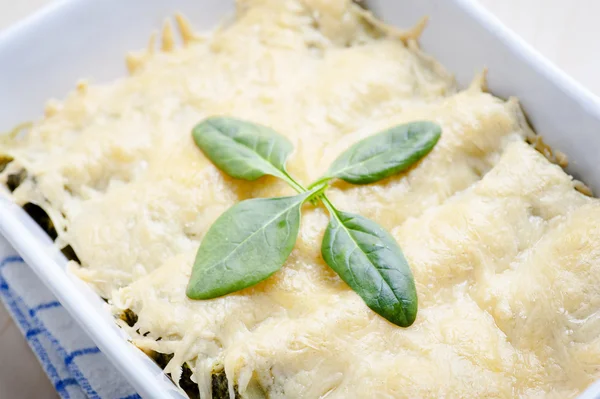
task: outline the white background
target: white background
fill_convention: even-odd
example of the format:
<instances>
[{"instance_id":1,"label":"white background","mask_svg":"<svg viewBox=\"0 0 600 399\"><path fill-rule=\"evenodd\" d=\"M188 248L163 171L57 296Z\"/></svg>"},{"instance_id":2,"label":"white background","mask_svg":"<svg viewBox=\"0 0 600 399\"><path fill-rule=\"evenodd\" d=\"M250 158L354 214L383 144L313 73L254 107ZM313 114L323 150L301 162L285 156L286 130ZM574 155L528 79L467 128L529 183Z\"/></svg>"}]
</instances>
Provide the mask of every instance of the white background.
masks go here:
<instances>
[{"instance_id":1,"label":"white background","mask_svg":"<svg viewBox=\"0 0 600 399\"><path fill-rule=\"evenodd\" d=\"M500 18L502 22L535 47L539 51L597 95L600 95L600 24L597 17L600 13L600 0L475 0L482 3ZM57 396L20 333L4 309L0 306L0 399L25 398L56 398ZM40 7L54 0L0 0L0 30L23 18Z\"/></svg>"}]
</instances>

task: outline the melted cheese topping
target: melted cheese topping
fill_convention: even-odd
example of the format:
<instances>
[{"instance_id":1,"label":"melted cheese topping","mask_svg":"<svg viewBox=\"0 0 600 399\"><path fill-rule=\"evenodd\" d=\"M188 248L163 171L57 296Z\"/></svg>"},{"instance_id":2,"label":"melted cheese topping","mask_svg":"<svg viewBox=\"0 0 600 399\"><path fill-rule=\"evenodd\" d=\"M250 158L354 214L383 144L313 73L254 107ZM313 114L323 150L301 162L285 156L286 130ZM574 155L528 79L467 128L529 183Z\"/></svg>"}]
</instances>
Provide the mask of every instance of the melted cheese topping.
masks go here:
<instances>
[{"instance_id":1,"label":"melted cheese topping","mask_svg":"<svg viewBox=\"0 0 600 399\"><path fill-rule=\"evenodd\" d=\"M136 346L174 355L166 369L177 382L187 362L203 397L211 397L210 373L221 367L243 397L296 398L573 397L600 375L600 201L578 194L570 177L523 142L530 133L516 99L502 101L474 87L458 93L451 75L420 51L409 33L402 39L347 0L240 0L235 22L206 36L193 35L183 23L184 48L174 49L171 30L167 30L162 53L146 52L128 60L134 75L109 85L81 86L62 103L52 103L45 118L24 137L3 144L2 151L14 158L0 178L25 167L29 176L12 195L17 203L36 202L54 219L61 244L71 244L82 263L72 270L110 301L116 314L129 308L139 316L134 328L129 329ZM355 142L393 124L427 119L441 124L444 134L433 152L406 173L364 187L335 183L329 197L342 210L360 213L389 229L400 244L414 272L421 307L415 325L403 330L372 312L322 261L319 245L329 217L321 206L305 205L297 245L282 270L259 285L211 301L190 301L184 293L198 245L212 222L231 205L246 198L291 194L292 190L272 177L249 183L231 179L215 168L194 145L189 131L202 118L223 113L268 125L289 138L296 147L287 168L305 184L321 175L336 156Z\"/></svg>"}]
</instances>

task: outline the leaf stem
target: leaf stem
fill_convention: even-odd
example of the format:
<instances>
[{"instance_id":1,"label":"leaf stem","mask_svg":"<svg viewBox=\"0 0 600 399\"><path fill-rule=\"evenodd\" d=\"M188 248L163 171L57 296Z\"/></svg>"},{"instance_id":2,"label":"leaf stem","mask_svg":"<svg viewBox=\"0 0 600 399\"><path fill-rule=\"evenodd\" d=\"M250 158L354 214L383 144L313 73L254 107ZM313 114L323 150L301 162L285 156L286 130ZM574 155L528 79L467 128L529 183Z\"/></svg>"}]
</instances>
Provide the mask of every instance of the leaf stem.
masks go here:
<instances>
[{"instance_id":1,"label":"leaf stem","mask_svg":"<svg viewBox=\"0 0 600 399\"><path fill-rule=\"evenodd\" d=\"M323 183L328 182L334 178L326 176L319 179L312 183L308 186L308 189L310 189L317 186L318 185Z\"/></svg>"},{"instance_id":2,"label":"leaf stem","mask_svg":"<svg viewBox=\"0 0 600 399\"><path fill-rule=\"evenodd\" d=\"M286 172L288 171L284 171L282 172L283 176L283 180L287 182L291 187L299 193L303 193L308 191L313 187L309 187L308 189L304 187L299 183L291 176Z\"/></svg>"},{"instance_id":3,"label":"leaf stem","mask_svg":"<svg viewBox=\"0 0 600 399\"><path fill-rule=\"evenodd\" d=\"M334 206L326 196L325 194L321 194L320 199L323 203L332 217L334 217L339 220L336 208Z\"/></svg>"},{"instance_id":4,"label":"leaf stem","mask_svg":"<svg viewBox=\"0 0 600 399\"><path fill-rule=\"evenodd\" d=\"M328 184L323 184L320 186L314 187L308 191L310 191L314 192L309 196L308 201L310 201L315 207L318 203L318 202L324 194L325 190L328 188Z\"/></svg>"},{"instance_id":5,"label":"leaf stem","mask_svg":"<svg viewBox=\"0 0 600 399\"><path fill-rule=\"evenodd\" d=\"M317 199L325 190L329 186L323 183L330 179L322 179L312 184L307 188L306 188L285 171L283 171L283 179L294 189L300 194L306 192L313 190L321 184L323 186L318 188L313 195L310 196L308 200L314 205L317 206Z\"/></svg>"}]
</instances>

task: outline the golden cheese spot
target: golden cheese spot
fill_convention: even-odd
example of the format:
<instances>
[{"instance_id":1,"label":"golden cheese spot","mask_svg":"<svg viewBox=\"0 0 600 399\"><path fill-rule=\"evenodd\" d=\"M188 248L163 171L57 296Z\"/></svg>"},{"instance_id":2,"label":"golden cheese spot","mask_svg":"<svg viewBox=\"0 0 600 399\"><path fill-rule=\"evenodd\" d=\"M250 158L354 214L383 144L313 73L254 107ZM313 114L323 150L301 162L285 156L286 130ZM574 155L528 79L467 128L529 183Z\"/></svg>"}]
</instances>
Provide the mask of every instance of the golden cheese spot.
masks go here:
<instances>
[{"instance_id":1,"label":"golden cheese spot","mask_svg":"<svg viewBox=\"0 0 600 399\"><path fill-rule=\"evenodd\" d=\"M170 21L166 20L163 25L162 33L162 37L161 50L164 52L170 52L174 50L176 44L175 41L172 27Z\"/></svg>"},{"instance_id":2,"label":"golden cheese spot","mask_svg":"<svg viewBox=\"0 0 600 399\"><path fill-rule=\"evenodd\" d=\"M190 24L188 20L181 14L177 13L175 16L176 23L183 40L184 45L187 45L197 39Z\"/></svg>"}]
</instances>

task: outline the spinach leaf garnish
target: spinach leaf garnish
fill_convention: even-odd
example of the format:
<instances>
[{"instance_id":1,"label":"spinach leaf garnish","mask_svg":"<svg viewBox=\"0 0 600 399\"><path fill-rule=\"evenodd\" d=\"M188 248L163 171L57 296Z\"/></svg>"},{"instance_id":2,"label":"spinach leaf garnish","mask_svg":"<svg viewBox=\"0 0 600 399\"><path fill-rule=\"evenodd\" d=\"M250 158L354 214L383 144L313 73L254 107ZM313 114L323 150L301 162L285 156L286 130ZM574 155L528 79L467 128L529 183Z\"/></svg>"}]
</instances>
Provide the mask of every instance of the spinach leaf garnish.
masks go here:
<instances>
[{"instance_id":1,"label":"spinach leaf garnish","mask_svg":"<svg viewBox=\"0 0 600 399\"><path fill-rule=\"evenodd\" d=\"M435 123L424 121L396 126L357 142L335 160L321 181L334 178L338 178L353 184L366 184L373 183L407 169L431 151L441 136L441 128Z\"/></svg>"},{"instance_id":2,"label":"spinach leaf garnish","mask_svg":"<svg viewBox=\"0 0 600 399\"><path fill-rule=\"evenodd\" d=\"M268 127L253 123L229 117L210 117L197 125L193 130L192 135L197 145L210 160L222 171L232 177L245 180L253 181L265 175L271 175L282 179L299 192L304 191L288 174L284 166L289 155L293 150L293 145L289 140Z\"/></svg>"},{"instance_id":3,"label":"spinach leaf garnish","mask_svg":"<svg viewBox=\"0 0 600 399\"><path fill-rule=\"evenodd\" d=\"M398 244L388 232L376 223L359 215L338 211L325 196L323 200L331 216L322 242L321 253L326 262L364 301L370 308L394 324L404 327L410 326L414 322L417 312L417 295L412 272Z\"/></svg>"},{"instance_id":4,"label":"spinach leaf garnish","mask_svg":"<svg viewBox=\"0 0 600 399\"><path fill-rule=\"evenodd\" d=\"M299 232L301 208L302 204L317 193L317 189L290 197L252 199L240 202L232 207L220 216L209 229L199 248L187 292L187 296L192 299L209 299L231 293L256 284L280 269L294 247Z\"/></svg>"},{"instance_id":5,"label":"spinach leaf garnish","mask_svg":"<svg viewBox=\"0 0 600 399\"><path fill-rule=\"evenodd\" d=\"M324 235L321 251L324 260L364 301L371 309L394 324L403 327L409 327L416 318L418 303L414 279L408 263L395 239L378 224L364 217L337 210L324 193L332 179L338 178L353 184L373 183L407 169L429 153L441 137L441 127L435 123L424 121L395 126L358 142L338 157L323 177L310 185L308 190L290 176L285 167L286 160L293 150L293 146L287 139L268 127L230 117L211 117L198 124L192 132L196 144L219 169L232 177L247 180L255 180L265 175L272 175L285 181L300 194L295 196L263 199L250 199L236 204L220 216L209 229L199 248L187 290L187 296L192 299L212 299L252 286L264 280L281 268L293 249L299 232L302 205L307 201L321 201L329 211L331 218Z\"/></svg>"}]
</instances>

